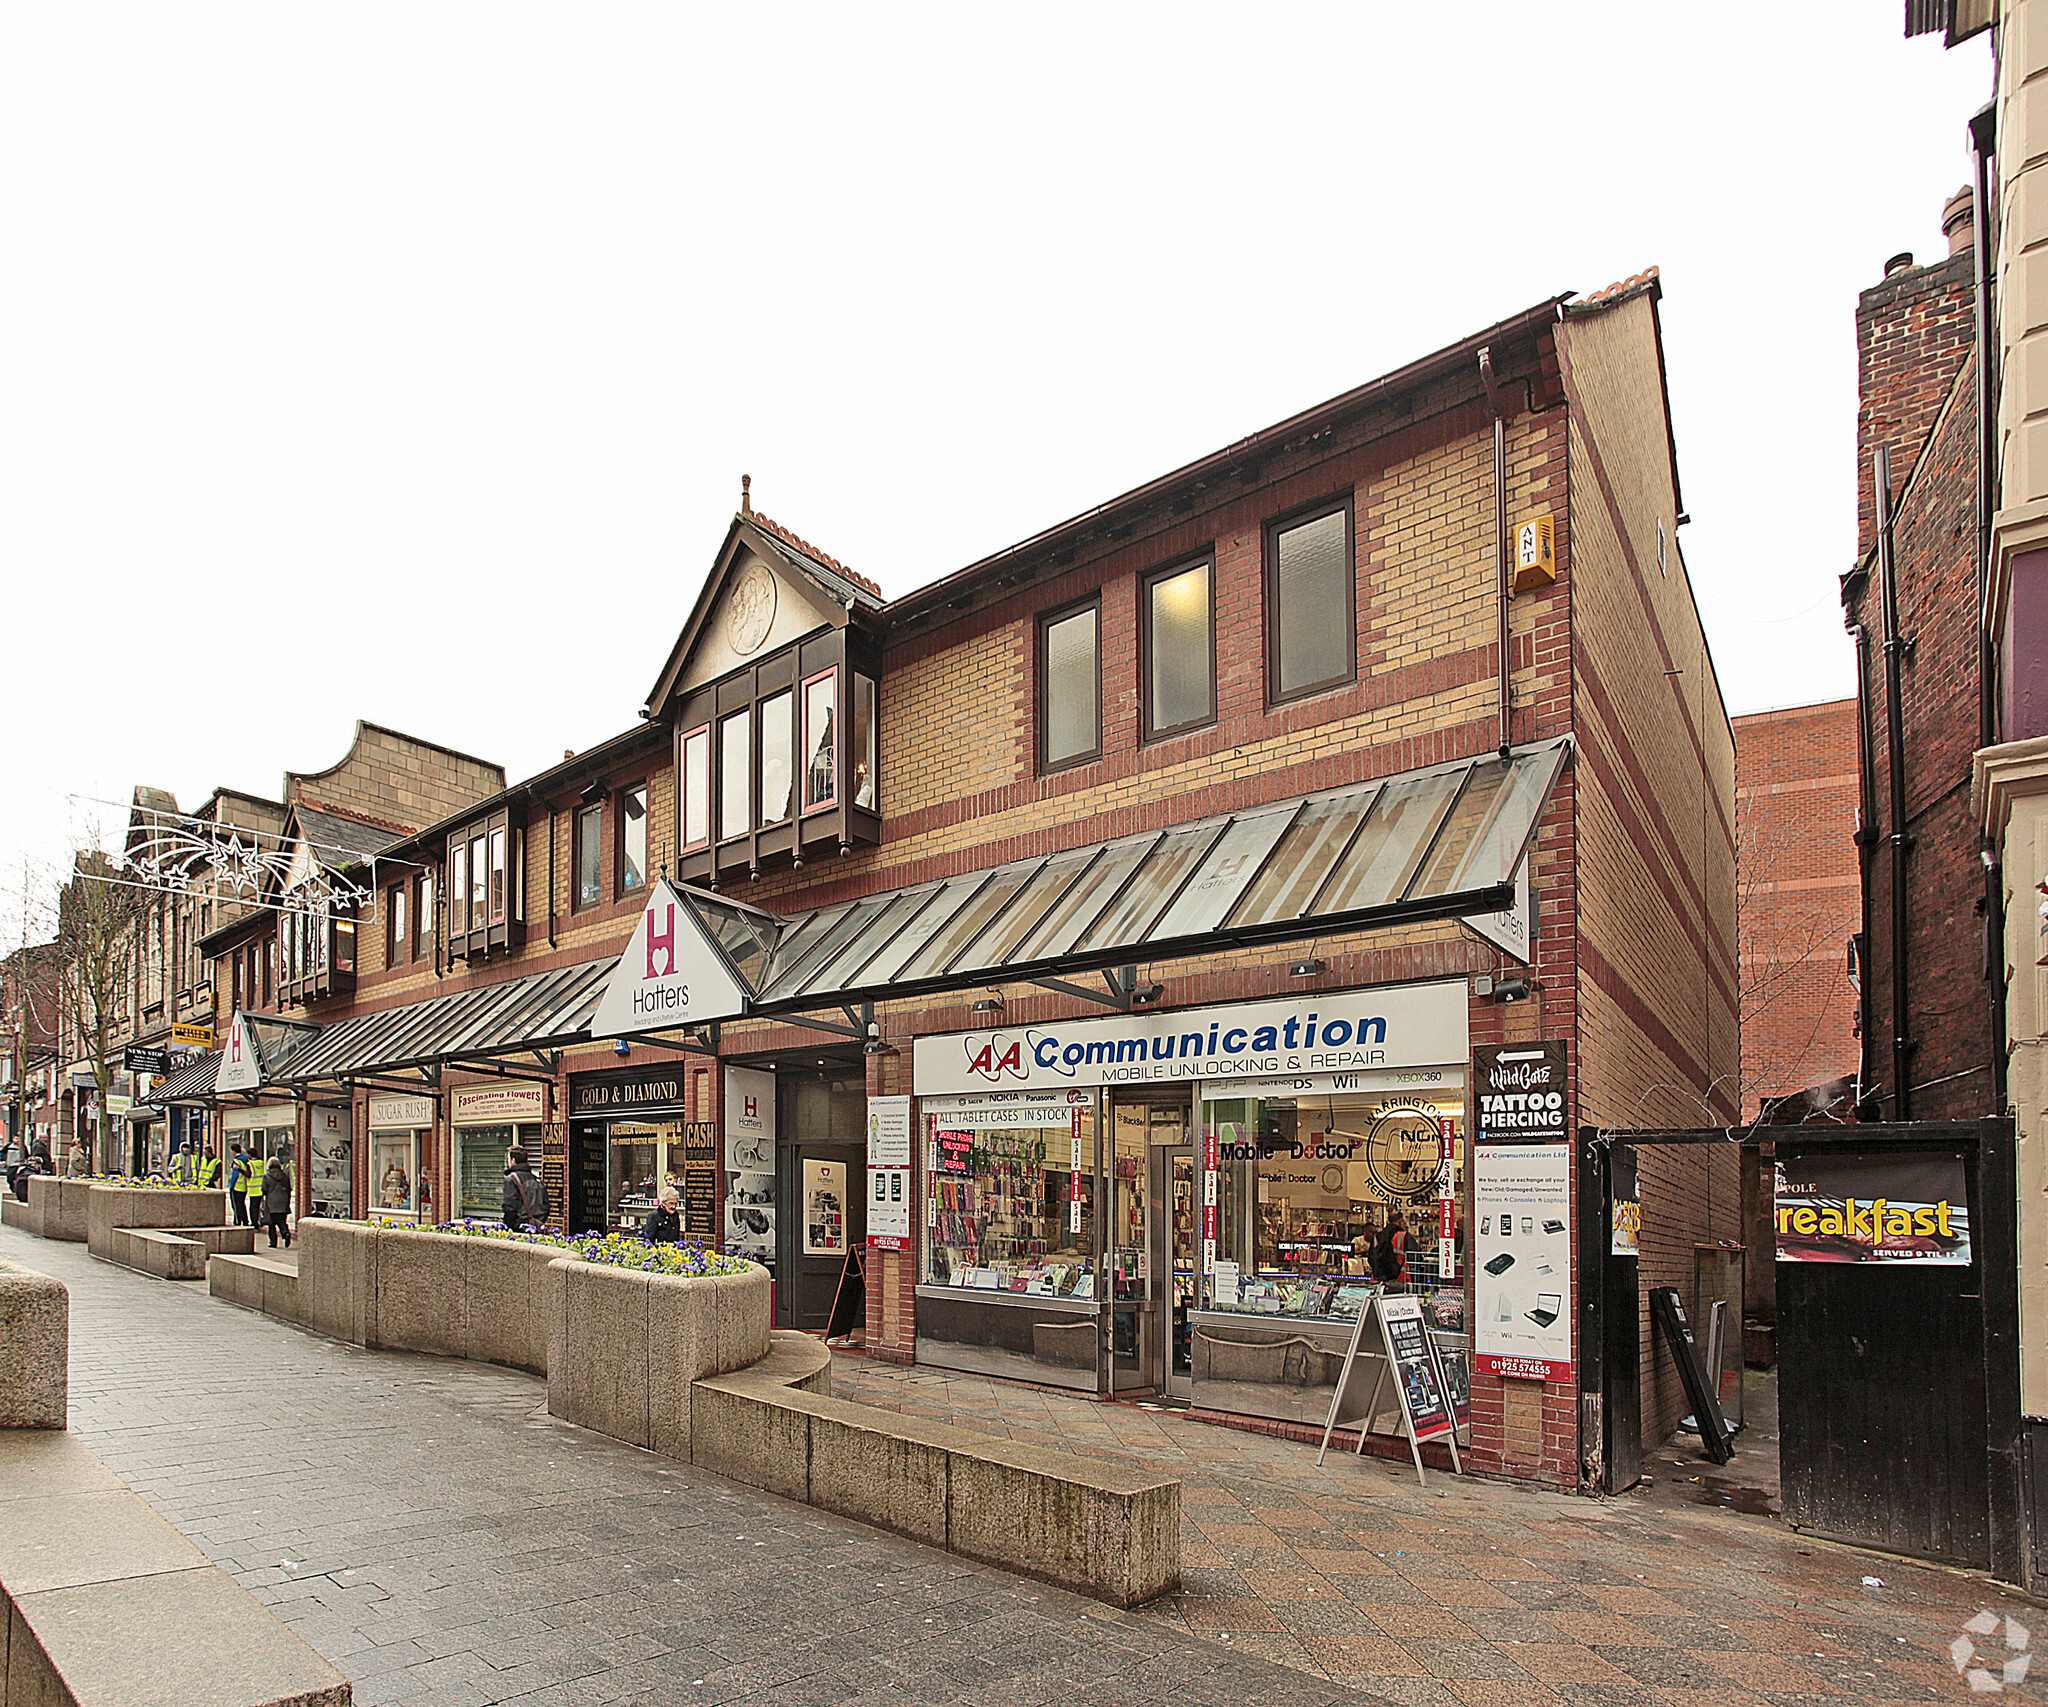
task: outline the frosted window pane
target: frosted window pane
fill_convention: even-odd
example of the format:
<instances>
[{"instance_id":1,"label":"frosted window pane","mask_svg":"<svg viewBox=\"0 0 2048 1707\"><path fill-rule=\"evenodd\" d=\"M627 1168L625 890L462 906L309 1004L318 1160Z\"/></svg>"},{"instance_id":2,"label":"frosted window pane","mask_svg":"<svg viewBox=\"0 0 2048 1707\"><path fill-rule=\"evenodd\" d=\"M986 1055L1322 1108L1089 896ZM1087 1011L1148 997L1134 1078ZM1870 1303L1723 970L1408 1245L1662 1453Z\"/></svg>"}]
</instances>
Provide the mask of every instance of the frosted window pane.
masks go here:
<instances>
[{"instance_id":1,"label":"frosted window pane","mask_svg":"<svg viewBox=\"0 0 2048 1707\"><path fill-rule=\"evenodd\" d=\"M720 834L723 839L745 835L749 827L750 737L750 715L741 711L721 722L721 787Z\"/></svg>"},{"instance_id":2,"label":"frosted window pane","mask_svg":"<svg viewBox=\"0 0 2048 1707\"><path fill-rule=\"evenodd\" d=\"M1099 746L1097 636L1098 612L1093 606L1047 625L1044 635L1045 673L1045 763L1057 764L1094 751Z\"/></svg>"},{"instance_id":3,"label":"frosted window pane","mask_svg":"<svg viewBox=\"0 0 2048 1707\"><path fill-rule=\"evenodd\" d=\"M708 729L699 729L687 735L684 742L684 792L683 841L686 846L696 846L708 840L710 833L710 734Z\"/></svg>"},{"instance_id":4,"label":"frosted window pane","mask_svg":"<svg viewBox=\"0 0 2048 1707\"><path fill-rule=\"evenodd\" d=\"M1351 672L1350 566L1345 559L1346 517L1341 510L1286 530L1275 536L1278 691L1282 696L1324 682L1346 678Z\"/></svg>"},{"instance_id":5,"label":"frosted window pane","mask_svg":"<svg viewBox=\"0 0 2048 1707\"><path fill-rule=\"evenodd\" d=\"M1210 619L1210 568L1205 564L1153 582L1149 588L1150 702L1151 726L1156 732L1205 721L1212 715Z\"/></svg>"}]
</instances>

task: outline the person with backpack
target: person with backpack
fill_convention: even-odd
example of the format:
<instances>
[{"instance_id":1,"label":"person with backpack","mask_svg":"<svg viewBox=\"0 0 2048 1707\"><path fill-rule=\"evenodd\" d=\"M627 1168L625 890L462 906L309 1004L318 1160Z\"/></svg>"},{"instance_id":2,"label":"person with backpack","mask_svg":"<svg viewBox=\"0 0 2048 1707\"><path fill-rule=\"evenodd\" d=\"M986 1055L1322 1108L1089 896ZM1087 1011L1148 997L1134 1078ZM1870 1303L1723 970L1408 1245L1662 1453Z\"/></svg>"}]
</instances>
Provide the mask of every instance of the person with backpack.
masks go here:
<instances>
[{"instance_id":1,"label":"person with backpack","mask_svg":"<svg viewBox=\"0 0 2048 1707\"><path fill-rule=\"evenodd\" d=\"M531 1170L526 1151L519 1146L509 1149L502 1201L504 1226L512 1230L537 1230L546 1226L549 1212L548 1195L544 1184Z\"/></svg>"},{"instance_id":2,"label":"person with backpack","mask_svg":"<svg viewBox=\"0 0 2048 1707\"><path fill-rule=\"evenodd\" d=\"M270 1248L277 1248L280 1233L286 1249L291 1247L292 1238L288 1220L292 1199L292 1173L287 1151L281 1146L271 1157L263 1172L260 1199L268 1227Z\"/></svg>"},{"instance_id":3,"label":"person with backpack","mask_svg":"<svg viewBox=\"0 0 2048 1707\"><path fill-rule=\"evenodd\" d=\"M1372 1276L1387 1287L1407 1280L1406 1255L1407 1238L1404 1215L1398 1210L1391 1210L1372 1251L1370 1260Z\"/></svg>"}]
</instances>

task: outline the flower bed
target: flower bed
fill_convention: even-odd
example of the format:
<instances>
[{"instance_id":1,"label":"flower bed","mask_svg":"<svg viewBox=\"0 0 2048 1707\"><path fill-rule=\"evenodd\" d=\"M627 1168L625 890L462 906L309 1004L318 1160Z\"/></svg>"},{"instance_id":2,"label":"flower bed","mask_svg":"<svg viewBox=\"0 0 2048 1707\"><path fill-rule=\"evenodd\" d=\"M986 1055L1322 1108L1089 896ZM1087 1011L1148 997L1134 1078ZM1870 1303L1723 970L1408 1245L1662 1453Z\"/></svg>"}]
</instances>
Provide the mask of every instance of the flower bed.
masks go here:
<instances>
[{"instance_id":1,"label":"flower bed","mask_svg":"<svg viewBox=\"0 0 2048 1707\"><path fill-rule=\"evenodd\" d=\"M206 1186L173 1178L156 1176L133 1176L121 1174L61 1175L66 1179L92 1185L151 1190L180 1191L222 1190L221 1185Z\"/></svg>"},{"instance_id":2,"label":"flower bed","mask_svg":"<svg viewBox=\"0 0 2048 1707\"><path fill-rule=\"evenodd\" d=\"M438 1224L432 1231L453 1235L550 1246L584 1262L651 1273L696 1278L744 1274L757 1266L747 1259L723 1254L693 1243L651 1244L631 1234L586 1234L574 1237L508 1229L501 1224L474 1220L463 1220Z\"/></svg>"}]
</instances>

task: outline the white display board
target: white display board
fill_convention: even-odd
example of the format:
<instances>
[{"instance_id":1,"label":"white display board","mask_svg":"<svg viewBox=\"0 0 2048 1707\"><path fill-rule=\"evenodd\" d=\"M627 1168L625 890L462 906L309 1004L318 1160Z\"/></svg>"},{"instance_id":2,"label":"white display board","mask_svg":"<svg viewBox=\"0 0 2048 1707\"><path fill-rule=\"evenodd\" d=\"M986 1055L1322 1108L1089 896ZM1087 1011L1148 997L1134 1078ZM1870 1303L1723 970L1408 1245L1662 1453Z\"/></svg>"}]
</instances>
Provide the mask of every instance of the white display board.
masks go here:
<instances>
[{"instance_id":1,"label":"white display board","mask_svg":"<svg viewBox=\"0 0 2048 1707\"><path fill-rule=\"evenodd\" d=\"M723 1247L773 1263L776 1246L776 1085L773 1073L736 1067L725 1069L725 1165L728 1177Z\"/></svg>"},{"instance_id":2,"label":"white display board","mask_svg":"<svg viewBox=\"0 0 2048 1707\"><path fill-rule=\"evenodd\" d=\"M1571 1144L1483 1144L1475 1147L1468 1245L1473 1283L1473 1347L1478 1368L1501 1376L1545 1380L1570 1380L1573 1366L1570 1200Z\"/></svg>"},{"instance_id":3,"label":"white display board","mask_svg":"<svg viewBox=\"0 0 2048 1707\"><path fill-rule=\"evenodd\" d=\"M911 1196L912 1100L908 1095L868 1099L867 1196L866 1237L870 1248L908 1249L911 1232Z\"/></svg>"}]
</instances>

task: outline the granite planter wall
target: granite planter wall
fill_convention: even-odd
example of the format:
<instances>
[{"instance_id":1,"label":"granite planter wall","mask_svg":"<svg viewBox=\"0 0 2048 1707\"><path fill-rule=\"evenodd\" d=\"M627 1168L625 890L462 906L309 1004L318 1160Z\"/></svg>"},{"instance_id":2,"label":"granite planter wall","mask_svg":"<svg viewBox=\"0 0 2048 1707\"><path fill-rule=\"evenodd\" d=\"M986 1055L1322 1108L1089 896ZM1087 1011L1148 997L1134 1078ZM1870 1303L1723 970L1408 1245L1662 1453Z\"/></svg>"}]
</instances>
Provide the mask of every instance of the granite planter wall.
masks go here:
<instances>
[{"instance_id":1,"label":"granite planter wall","mask_svg":"<svg viewBox=\"0 0 2048 1707\"><path fill-rule=\"evenodd\" d=\"M87 1202L90 1181L44 1174L30 1179L28 1186L28 1205L39 1223L32 1228L44 1238L84 1243L87 1237Z\"/></svg>"},{"instance_id":2,"label":"granite planter wall","mask_svg":"<svg viewBox=\"0 0 2048 1707\"><path fill-rule=\"evenodd\" d=\"M224 1227L230 1223L225 1191L91 1184L87 1185L86 1244L93 1255L113 1261L112 1234L115 1228L145 1228L174 1230L191 1227Z\"/></svg>"},{"instance_id":3,"label":"granite planter wall","mask_svg":"<svg viewBox=\"0 0 2048 1707\"><path fill-rule=\"evenodd\" d=\"M14 1265L0 1262L0 1428L65 1429L68 1425L68 1291L60 1281Z\"/></svg>"}]
</instances>

